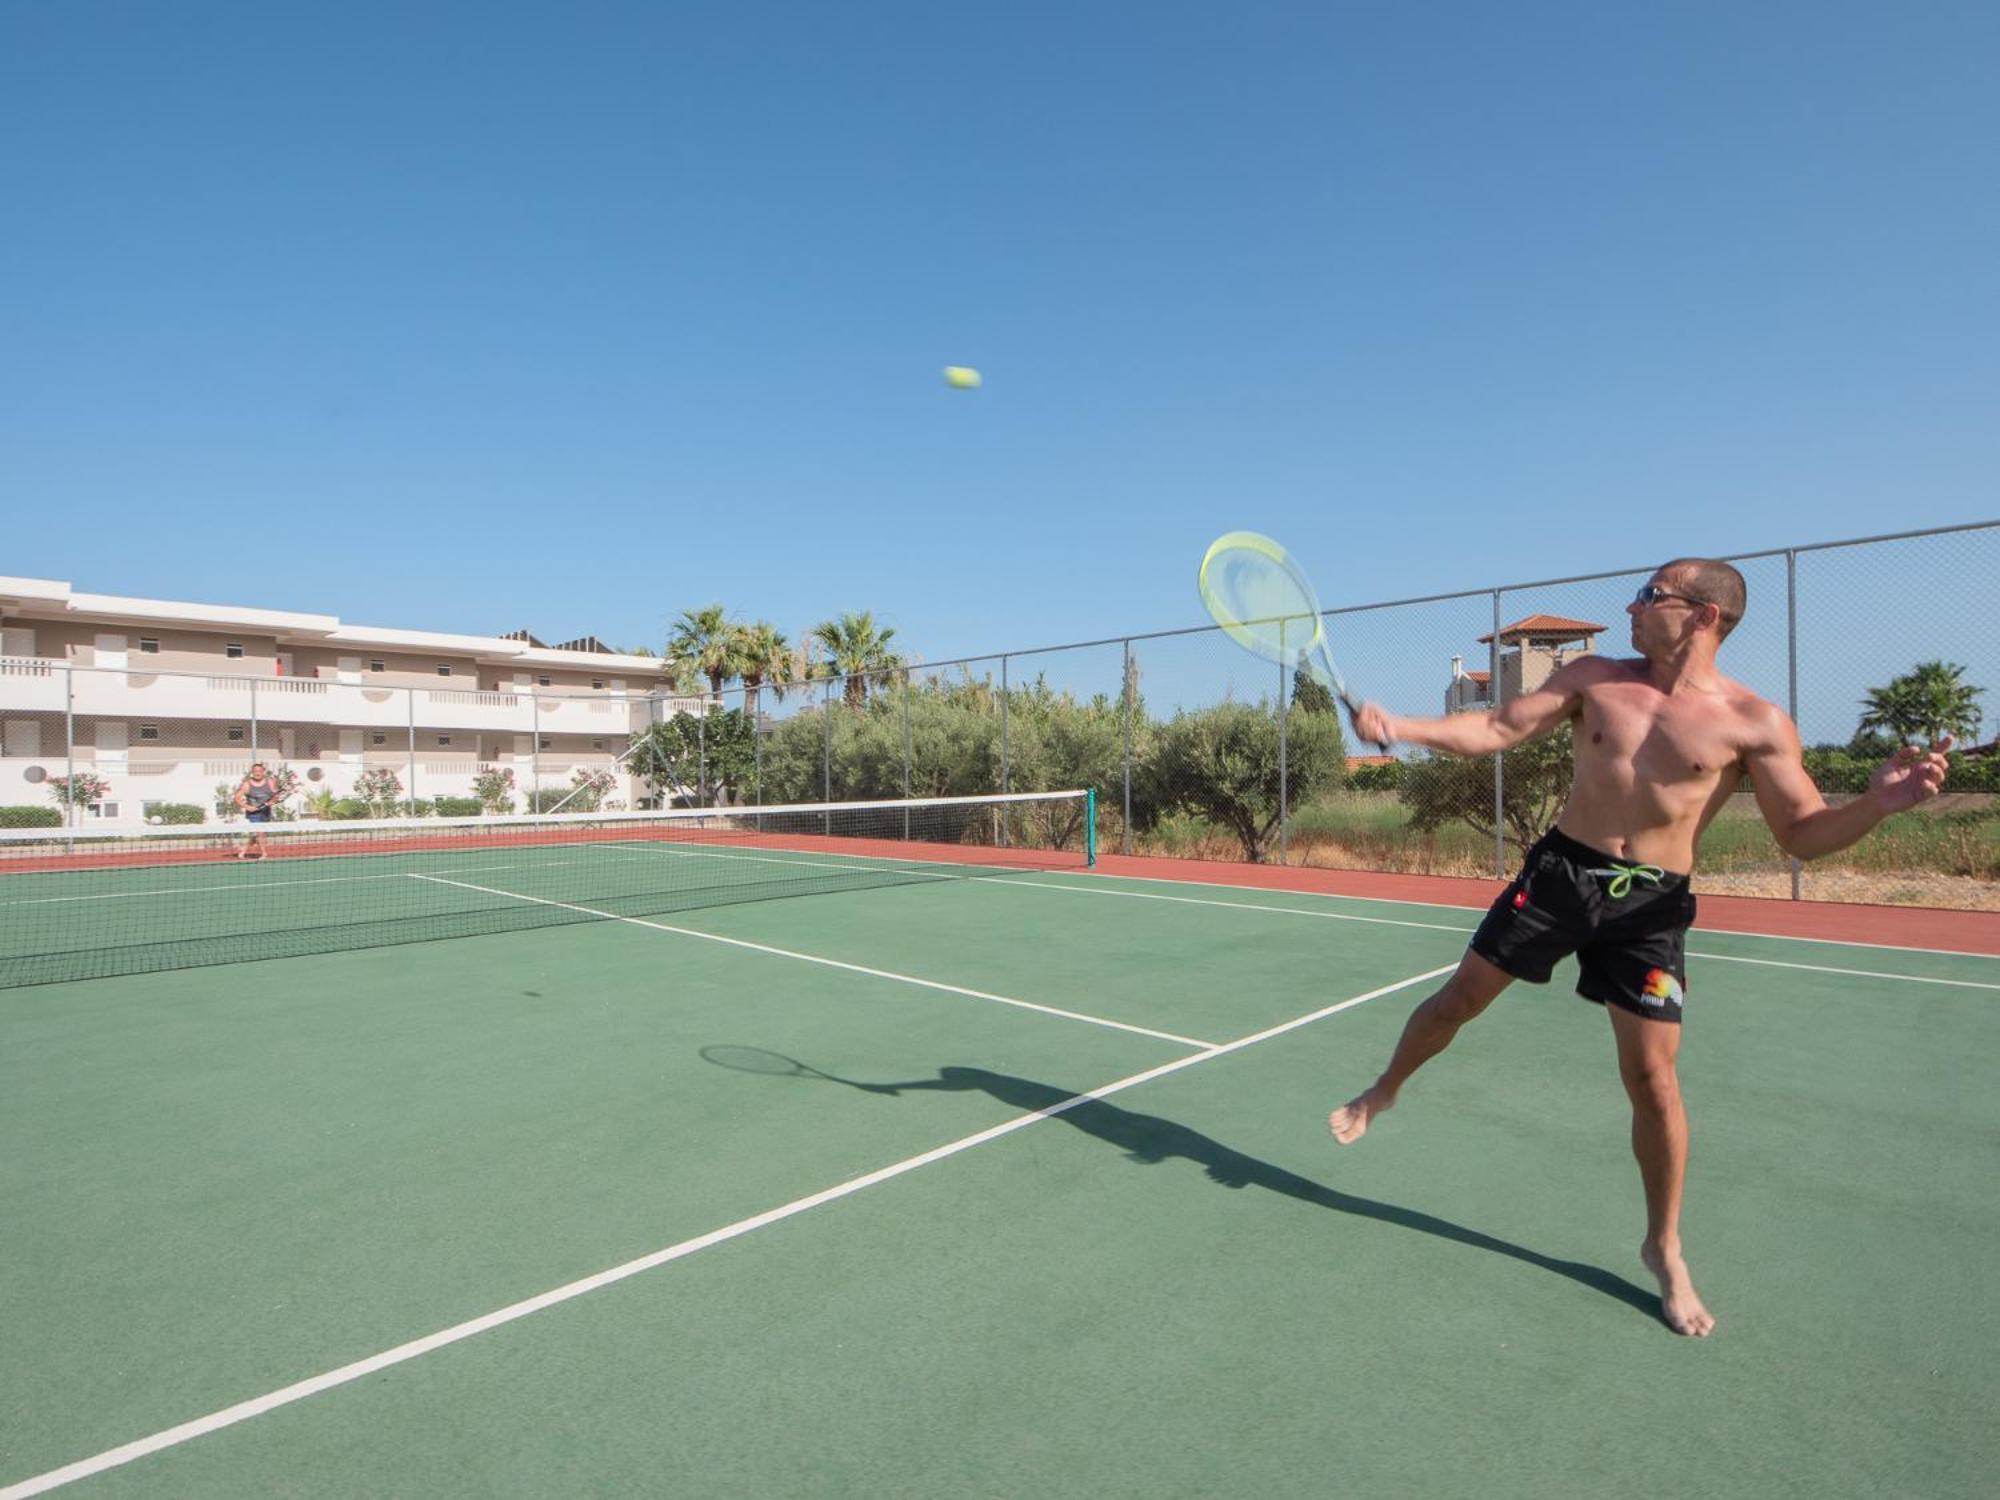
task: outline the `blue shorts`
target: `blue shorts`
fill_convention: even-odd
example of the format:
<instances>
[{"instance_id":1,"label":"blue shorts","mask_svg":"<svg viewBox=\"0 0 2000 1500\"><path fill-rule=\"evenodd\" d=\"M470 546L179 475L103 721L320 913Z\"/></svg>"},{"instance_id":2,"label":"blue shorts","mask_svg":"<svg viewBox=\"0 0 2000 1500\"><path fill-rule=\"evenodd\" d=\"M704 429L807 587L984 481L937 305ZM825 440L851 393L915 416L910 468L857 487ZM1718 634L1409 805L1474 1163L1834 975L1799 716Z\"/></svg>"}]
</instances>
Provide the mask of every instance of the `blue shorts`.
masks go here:
<instances>
[{"instance_id":1,"label":"blue shorts","mask_svg":"<svg viewBox=\"0 0 2000 1500\"><path fill-rule=\"evenodd\" d=\"M1553 829L1529 850L1522 870L1493 905L1471 940L1471 950L1514 978L1547 984L1556 961L1574 954L1582 970L1576 991L1586 999L1615 1006L1648 1019L1680 1023L1685 995L1685 935L1697 911L1687 876L1606 856Z\"/></svg>"},{"instance_id":2,"label":"blue shorts","mask_svg":"<svg viewBox=\"0 0 2000 1500\"><path fill-rule=\"evenodd\" d=\"M254 823L266 823L271 821L271 813L268 807L248 810L245 815L247 820Z\"/></svg>"}]
</instances>

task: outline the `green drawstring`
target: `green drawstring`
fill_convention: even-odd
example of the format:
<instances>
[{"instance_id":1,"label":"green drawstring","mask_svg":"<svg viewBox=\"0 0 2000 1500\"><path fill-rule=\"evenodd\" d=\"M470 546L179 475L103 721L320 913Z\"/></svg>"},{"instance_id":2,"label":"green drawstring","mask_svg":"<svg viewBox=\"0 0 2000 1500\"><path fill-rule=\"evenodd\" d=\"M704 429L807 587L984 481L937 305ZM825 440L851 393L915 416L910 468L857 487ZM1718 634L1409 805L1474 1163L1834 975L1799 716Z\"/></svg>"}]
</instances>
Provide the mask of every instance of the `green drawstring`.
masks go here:
<instances>
[{"instance_id":1,"label":"green drawstring","mask_svg":"<svg viewBox=\"0 0 2000 1500\"><path fill-rule=\"evenodd\" d=\"M1602 878L1609 877L1606 892L1613 899L1622 899L1630 893L1635 878L1642 879L1654 887L1660 886L1667 873L1660 867L1644 864L1625 864L1614 861L1610 868L1592 869L1586 873Z\"/></svg>"}]
</instances>

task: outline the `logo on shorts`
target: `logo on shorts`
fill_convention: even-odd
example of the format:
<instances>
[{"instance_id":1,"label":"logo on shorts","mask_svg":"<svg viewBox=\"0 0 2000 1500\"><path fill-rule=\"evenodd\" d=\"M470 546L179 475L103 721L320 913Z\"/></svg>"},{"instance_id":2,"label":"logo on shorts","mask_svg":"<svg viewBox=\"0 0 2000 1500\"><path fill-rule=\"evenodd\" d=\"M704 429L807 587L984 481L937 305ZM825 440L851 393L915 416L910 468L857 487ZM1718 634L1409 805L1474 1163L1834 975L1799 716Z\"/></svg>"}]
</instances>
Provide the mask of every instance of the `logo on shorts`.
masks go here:
<instances>
[{"instance_id":1,"label":"logo on shorts","mask_svg":"<svg viewBox=\"0 0 2000 1500\"><path fill-rule=\"evenodd\" d=\"M1683 1002L1683 989L1673 975L1662 969L1653 968L1647 974L1639 996L1642 1004L1652 1008L1663 1008L1669 1005L1679 1008Z\"/></svg>"},{"instance_id":2,"label":"logo on shorts","mask_svg":"<svg viewBox=\"0 0 2000 1500\"><path fill-rule=\"evenodd\" d=\"M1517 911L1523 909L1527 903L1527 897L1524 889L1516 893L1511 904L1513 909Z\"/></svg>"}]
</instances>

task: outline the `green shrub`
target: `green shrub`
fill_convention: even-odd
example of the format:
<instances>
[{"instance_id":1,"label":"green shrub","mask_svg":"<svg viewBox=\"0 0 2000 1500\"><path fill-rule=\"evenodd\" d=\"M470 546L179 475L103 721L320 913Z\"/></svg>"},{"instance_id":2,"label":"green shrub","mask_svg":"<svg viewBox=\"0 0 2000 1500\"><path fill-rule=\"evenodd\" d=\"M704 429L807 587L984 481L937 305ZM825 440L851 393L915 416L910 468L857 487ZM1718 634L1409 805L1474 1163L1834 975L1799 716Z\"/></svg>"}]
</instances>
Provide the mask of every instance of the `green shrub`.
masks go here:
<instances>
[{"instance_id":1,"label":"green shrub","mask_svg":"<svg viewBox=\"0 0 2000 1500\"><path fill-rule=\"evenodd\" d=\"M370 813L369 805L359 799L350 797L336 800L327 815L337 820L357 820L369 818Z\"/></svg>"},{"instance_id":2,"label":"green shrub","mask_svg":"<svg viewBox=\"0 0 2000 1500\"><path fill-rule=\"evenodd\" d=\"M528 793L526 810L531 813L549 812L561 807L564 812L583 812L591 810L587 805L588 793L579 793L575 787L543 788L532 790Z\"/></svg>"},{"instance_id":3,"label":"green shrub","mask_svg":"<svg viewBox=\"0 0 2000 1500\"><path fill-rule=\"evenodd\" d=\"M1381 764L1363 764L1352 767L1347 774L1348 786L1354 790L1372 792L1397 790L1403 784L1407 764L1399 759Z\"/></svg>"},{"instance_id":4,"label":"green shrub","mask_svg":"<svg viewBox=\"0 0 2000 1500\"><path fill-rule=\"evenodd\" d=\"M0 828L24 828L61 827L63 823L61 812L57 808L25 805L0 806Z\"/></svg>"},{"instance_id":5,"label":"green shrub","mask_svg":"<svg viewBox=\"0 0 2000 1500\"><path fill-rule=\"evenodd\" d=\"M198 825L206 822L206 814L200 806L193 804L151 801L142 803L142 812L147 822L169 825Z\"/></svg>"},{"instance_id":6,"label":"green shrub","mask_svg":"<svg viewBox=\"0 0 2000 1500\"><path fill-rule=\"evenodd\" d=\"M435 816L452 817L466 817L479 815L483 809L482 801L477 797L440 797L435 800L434 809Z\"/></svg>"}]
</instances>

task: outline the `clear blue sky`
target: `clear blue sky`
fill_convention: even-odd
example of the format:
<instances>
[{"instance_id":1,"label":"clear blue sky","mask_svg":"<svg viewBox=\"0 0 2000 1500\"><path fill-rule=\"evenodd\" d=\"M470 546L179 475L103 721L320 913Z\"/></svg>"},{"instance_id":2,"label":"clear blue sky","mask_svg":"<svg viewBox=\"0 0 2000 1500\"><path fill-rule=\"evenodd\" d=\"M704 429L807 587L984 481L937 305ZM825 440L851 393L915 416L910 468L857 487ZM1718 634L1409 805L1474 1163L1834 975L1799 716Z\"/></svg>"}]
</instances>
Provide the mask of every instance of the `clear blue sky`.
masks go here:
<instances>
[{"instance_id":1,"label":"clear blue sky","mask_svg":"<svg viewBox=\"0 0 2000 1500\"><path fill-rule=\"evenodd\" d=\"M870 607L925 658L1196 623L1194 564L1220 530L1269 530L1310 563L1330 605L1600 568L1676 552L1755 548L2000 514L2000 5L1966 4L948 4L147 4L8 4L0 14L6 274L0 285L0 572L68 578L88 590L320 610L364 623L659 644L671 614L713 600L793 634L835 610ZM948 391L945 364L980 366L983 391Z\"/></svg>"}]
</instances>

